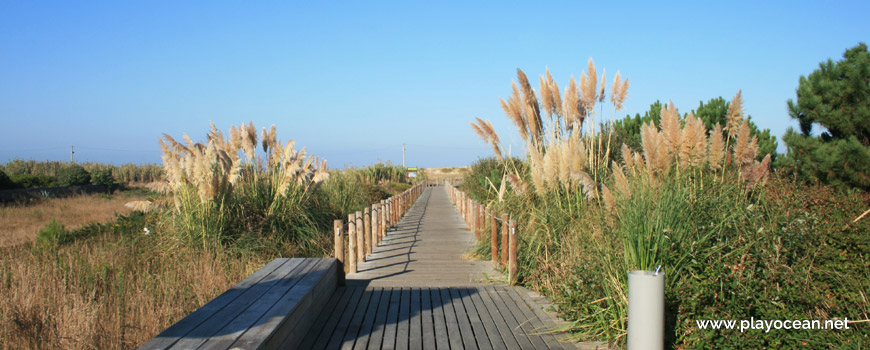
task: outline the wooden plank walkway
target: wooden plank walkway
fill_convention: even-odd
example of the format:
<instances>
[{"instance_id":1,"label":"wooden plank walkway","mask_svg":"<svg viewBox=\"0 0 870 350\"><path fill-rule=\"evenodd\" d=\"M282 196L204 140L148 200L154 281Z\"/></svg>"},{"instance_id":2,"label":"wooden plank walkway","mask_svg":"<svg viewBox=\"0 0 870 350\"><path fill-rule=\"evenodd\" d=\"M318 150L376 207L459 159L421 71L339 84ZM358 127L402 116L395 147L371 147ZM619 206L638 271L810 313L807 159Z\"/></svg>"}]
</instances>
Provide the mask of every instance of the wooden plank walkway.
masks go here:
<instances>
[{"instance_id":1,"label":"wooden plank walkway","mask_svg":"<svg viewBox=\"0 0 870 350\"><path fill-rule=\"evenodd\" d=\"M485 285L485 278L495 274L489 261L474 261L461 258L475 245L475 239L449 199L445 187L428 187L398 224L363 262L358 263L358 273L347 275L348 285L361 285L391 287L420 287Z\"/></svg>"},{"instance_id":2,"label":"wooden plank walkway","mask_svg":"<svg viewBox=\"0 0 870 350\"><path fill-rule=\"evenodd\" d=\"M358 267L358 273L346 275L347 285L336 290L298 348L309 349L576 349L577 345L558 341L558 336L544 332L556 325L556 321L530 298L529 292L523 288L490 284L486 276L498 275L488 261L471 261L462 258L474 244L473 235L449 200L446 188L439 186L427 188L401 221Z\"/></svg>"}]
</instances>

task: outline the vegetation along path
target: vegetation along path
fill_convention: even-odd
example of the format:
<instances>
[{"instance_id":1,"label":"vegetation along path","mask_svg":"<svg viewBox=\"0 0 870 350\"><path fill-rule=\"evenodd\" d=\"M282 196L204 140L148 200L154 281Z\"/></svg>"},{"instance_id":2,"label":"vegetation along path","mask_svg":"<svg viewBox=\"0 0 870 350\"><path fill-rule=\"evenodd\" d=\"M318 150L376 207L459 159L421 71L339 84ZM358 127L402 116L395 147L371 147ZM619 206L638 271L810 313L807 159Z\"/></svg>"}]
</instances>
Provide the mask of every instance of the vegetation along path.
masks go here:
<instances>
[{"instance_id":1,"label":"vegetation along path","mask_svg":"<svg viewBox=\"0 0 870 350\"><path fill-rule=\"evenodd\" d=\"M575 348L574 344L560 343L555 335L541 333L557 324L533 299L533 295L523 288L489 284L485 277L496 274L489 262L467 260L462 257L474 245L474 237L449 200L446 188L428 187L399 223L358 267L358 273L347 275L347 286L338 288L302 343L300 348L397 349L419 348L430 349L552 349Z\"/></svg>"}]
</instances>

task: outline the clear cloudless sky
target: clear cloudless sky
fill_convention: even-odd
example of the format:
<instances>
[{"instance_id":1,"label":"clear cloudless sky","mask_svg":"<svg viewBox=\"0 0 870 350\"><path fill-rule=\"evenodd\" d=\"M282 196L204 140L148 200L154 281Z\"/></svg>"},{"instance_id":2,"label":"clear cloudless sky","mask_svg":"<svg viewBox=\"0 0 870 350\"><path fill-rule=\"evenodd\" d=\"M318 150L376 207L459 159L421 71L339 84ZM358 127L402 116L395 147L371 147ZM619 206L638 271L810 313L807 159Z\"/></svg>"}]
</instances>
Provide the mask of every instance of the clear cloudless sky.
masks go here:
<instances>
[{"instance_id":1,"label":"clear cloudless sky","mask_svg":"<svg viewBox=\"0 0 870 350\"><path fill-rule=\"evenodd\" d=\"M407 144L407 165L429 167L465 165L492 153L467 125L477 117L490 119L513 155L522 154L522 143L500 108L498 97L508 97L516 68L523 69L534 83L547 66L563 89L571 75L579 77L590 57L607 72L608 84L617 70L632 83L625 108L618 116L644 112L655 100L672 100L683 113L716 96L730 99L742 88L746 111L761 128L769 128L778 139L792 123L786 111L786 100L794 97L799 77L811 73L821 61L841 59L844 50L870 40L870 1L639 1L493 2L471 1L289 1L267 2L181 1L0 1L0 163L15 159L68 160L70 146L75 145L77 161L160 163L158 139L162 133L203 141L211 120L222 130L252 120L257 127L276 125L280 140L292 139L312 153L327 159L331 167L362 166L379 161L402 162L402 143ZM602 118L613 118L607 108Z\"/></svg>"}]
</instances>

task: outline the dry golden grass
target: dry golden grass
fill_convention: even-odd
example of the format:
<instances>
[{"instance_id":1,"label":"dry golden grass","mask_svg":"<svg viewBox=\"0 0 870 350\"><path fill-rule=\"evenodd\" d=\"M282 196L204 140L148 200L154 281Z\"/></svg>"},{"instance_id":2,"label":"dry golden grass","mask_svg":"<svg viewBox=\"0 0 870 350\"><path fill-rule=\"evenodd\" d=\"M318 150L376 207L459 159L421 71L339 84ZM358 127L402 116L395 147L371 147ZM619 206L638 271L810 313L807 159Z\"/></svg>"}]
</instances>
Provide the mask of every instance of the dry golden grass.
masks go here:
<instances>
[{"instance_id":1,"label":"dry golden grass","mask_svg":"<svg viewBox=\"0 0 870 350\"><path fill-rule=\"evenodd\" d=\"M469 171L470 167L468 166L461 167L451 167L429 168L424 169L427 178L431 180L448 179L460 178L464 176Z\"/></svg>"},{"instance_id":2,"label":"dry golden grass","mask_svg":"<svg viewBox=\"0 0 870 350\"><path fill-rule=\"evenodd\" d=\"M43 252L31 249L29 244L3 248L0 265L0 349L129 349L141 345L167 327L210 300L261 266L265 260L228 258L222 254L171 246L162 237L138 235L124 237L108 234L62 246L58 251Z\"/></svg>"},{"instance_id":3,"label":"dry golden grass","mask_svg":"<svg viewBox=\"0 0 870 350\"><path fill-rule=\"evenodd\" d=\"M132 210L124 206L136 196L126 193L122 193L111 196L95 194L63 198L53 198L40 201L36 203L20 204L9 204L0 206L0 247L13 245L31 241L37 236L39 229L43 227L53 218L68 229L75 229L90 223L106 222L114 218L116 214L127 214Z\"/></svg>"}]
</instances>

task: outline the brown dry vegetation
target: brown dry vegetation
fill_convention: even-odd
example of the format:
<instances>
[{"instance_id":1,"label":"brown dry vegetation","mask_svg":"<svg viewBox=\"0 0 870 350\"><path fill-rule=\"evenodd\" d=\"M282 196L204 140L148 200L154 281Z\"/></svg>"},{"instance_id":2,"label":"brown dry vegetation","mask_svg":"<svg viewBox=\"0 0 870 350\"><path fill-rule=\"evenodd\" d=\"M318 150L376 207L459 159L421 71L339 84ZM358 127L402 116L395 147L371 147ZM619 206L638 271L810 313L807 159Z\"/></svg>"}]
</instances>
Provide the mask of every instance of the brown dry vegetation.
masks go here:
<instances>
[{"instance_id":1,"label":"brown dry vegetation","mask_svg":"<svg viewBox=\"0 0 870 350\"><path fill-rule=\"evenodd\" d=\"M425 168L424 171L426 178L432 180L443 179L456 178L460 178L464 176L469 170L471 166L464 166L462 167L451 167L429 168Z\"/></svg>"},{"instance_id":2,"label":"brown dry vegetation","mask_svg":"<svg viewBox=\"0 0 870 350\"><path fill-rule=\"evenodd\" d=\"M62 198L52 198L33 203L0 205L0 247L13 245L31 241L37 236L39 229L44 227L52 218L72 231L87 224L105 222L113 219L117 215L127 215L131 210L123 205L138 196L127 192L110 196L97 194Z\"/></svg>"},{"instance_id":3,"label":"brown dry vegetation","mask_svg":"<svg viewBox=\"0 0 870 350\"><path fill-rule=\"evenodd\" d=\"M240 259L225 254L185 248L174 244L159 235L120 235L114 232L76 241L55 251L39 251L26 244L4 248L0 265L0 349L39 349L134 348L216 296L264 264L264 260L256 258ZM119 224L107 224L115 228Z\"/></svg>"}]
</instances>

